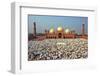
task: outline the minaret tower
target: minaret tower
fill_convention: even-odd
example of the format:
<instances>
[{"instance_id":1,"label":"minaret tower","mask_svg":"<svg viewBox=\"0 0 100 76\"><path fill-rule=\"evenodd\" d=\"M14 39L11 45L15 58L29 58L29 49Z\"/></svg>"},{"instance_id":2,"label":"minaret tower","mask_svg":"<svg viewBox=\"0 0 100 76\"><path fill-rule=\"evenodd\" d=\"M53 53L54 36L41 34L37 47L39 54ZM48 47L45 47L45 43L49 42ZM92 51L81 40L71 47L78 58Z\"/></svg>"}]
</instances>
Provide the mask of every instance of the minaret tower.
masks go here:
<instances>
[{"instance_id":1,"label":"minaret tower","mask_svg":"<svg viewBox=\"0 0 100 76\"><path fill-rule=\"evenodd\" d=\"M33 34L36 38L36 22L34 22L33 25Z\"/></svg>"},{"instance_id":2,"label":"minaret tower","mask_svg":"<svg viewBox=\"0 0 100 76\"><path fill-rule=\"evenodd\" d=\"M85 29L84 18L82 20L82 35L86 34L85 33Z\"/></svg>"}]
</instances>

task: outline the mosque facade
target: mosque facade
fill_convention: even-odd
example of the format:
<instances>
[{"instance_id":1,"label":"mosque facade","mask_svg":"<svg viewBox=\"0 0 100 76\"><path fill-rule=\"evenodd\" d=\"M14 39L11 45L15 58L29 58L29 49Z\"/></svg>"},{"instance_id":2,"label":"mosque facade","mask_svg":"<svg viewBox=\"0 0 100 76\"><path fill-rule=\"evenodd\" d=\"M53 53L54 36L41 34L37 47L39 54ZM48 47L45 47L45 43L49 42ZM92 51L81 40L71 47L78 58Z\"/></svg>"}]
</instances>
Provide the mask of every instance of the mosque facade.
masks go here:
<instances>
[{"instance_id":1,"label":"mosque facade","mask_svg":"<svg viewBox=\"0 0 100 76\"><path fill-rule=\"evenodd\" d=\"M61 26L59 27L55 30L56 29L52 28L49 30L45 30L46 39L47 38L53 39L54 37L54 39L59 38L75 38L75 34L76 35L74 30L72 31L71 31L68 29L63 29Z\"/></svg>"},{"instance_id":2,"label":"mosque facade","mask_svg":"<svg viewBox=\"0 0 100 76\"><path fill-rule=\"evenodd\" d=\"M33 37L41 40L42 39L63 39L74 38L72 39L77 38L81 38L88 39L88 35L86 34L85 33L85 26L86 25L82 24L82 28L80 28L81 30L81 34L79 35L74 31L76 30L71 30L67 28L68 29L64 29L64 28L60 26L56 29L52 28L48 30L45 30L44 36L37 36L36 38L36 24L34 21L33 25L34 25L33 31L34 29L33 35L35 36Z\"/></svg>"}]
</instances>

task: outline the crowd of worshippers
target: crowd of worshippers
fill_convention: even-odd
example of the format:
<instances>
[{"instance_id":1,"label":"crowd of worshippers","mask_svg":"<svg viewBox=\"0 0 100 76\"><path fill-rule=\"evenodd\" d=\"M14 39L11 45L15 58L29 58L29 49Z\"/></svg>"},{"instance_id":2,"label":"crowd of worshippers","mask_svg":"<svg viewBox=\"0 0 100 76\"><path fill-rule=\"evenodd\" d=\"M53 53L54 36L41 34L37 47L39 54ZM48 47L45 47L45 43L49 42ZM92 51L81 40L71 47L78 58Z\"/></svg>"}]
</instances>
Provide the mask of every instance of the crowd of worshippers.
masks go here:
<instances>
[{"instance_id":1,"label":"crowd of worshippers","mask_svg":"<svg viewBox=\"0 0 100 76\"><path fill-rule=\"evenodd\" d=\"M28 44L28 59L29 61L40 60L51 60L66 59L78 59L83 58L81 59L89 57L88 56L88 41L85 39L45 39L47 40L39 41L29 41Z\"/></svg>"}]
</instances>

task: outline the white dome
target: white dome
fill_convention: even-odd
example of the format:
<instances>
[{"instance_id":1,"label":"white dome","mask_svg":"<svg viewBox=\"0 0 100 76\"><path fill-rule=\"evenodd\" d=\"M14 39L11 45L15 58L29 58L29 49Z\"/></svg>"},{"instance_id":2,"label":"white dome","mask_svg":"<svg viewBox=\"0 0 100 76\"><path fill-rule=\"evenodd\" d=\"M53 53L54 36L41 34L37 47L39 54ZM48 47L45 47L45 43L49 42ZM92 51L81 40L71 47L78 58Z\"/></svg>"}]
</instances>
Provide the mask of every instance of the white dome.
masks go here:
<instances>
[{"instance_id":1,"label":"white dome","mask_svg":"<svg viewBox=\"0 0 100 76\"><path fill-rule=\"evenodd\" d=\"M58 31L62 31L64 29L62 27L58 27L57 30Z\"/></svg>"},{"instance_id":2,"label":"white dome","mask_svg":"<svg viewBox=\"0 0 100 76\"><path fill-rule=\"evenodd\" d=\"M54 29L52 27L49 31L49 33L53 33L54 31Z\"/></svg>"},{"instance_id":3,"label":"white dome","mask_svg":"<svg viewBox=\"0 0 100 76\"><path fill-rule=\"evenodd\" d=\"M69 29L65 29L65 33L68 33L69 31Z\"/></svg>"}]
</instances>

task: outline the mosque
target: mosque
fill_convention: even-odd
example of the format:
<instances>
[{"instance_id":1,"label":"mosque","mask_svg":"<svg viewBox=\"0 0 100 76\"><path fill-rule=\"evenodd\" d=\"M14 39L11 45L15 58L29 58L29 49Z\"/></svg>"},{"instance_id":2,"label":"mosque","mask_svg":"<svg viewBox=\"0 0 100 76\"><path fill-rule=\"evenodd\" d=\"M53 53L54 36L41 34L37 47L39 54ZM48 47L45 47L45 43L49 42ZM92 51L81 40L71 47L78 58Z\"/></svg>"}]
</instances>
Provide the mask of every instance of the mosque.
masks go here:
<instances>
[{"instance_id":1,"label":"mosque","mask_svg":"<svg viewBox=\"0 0 100 76\"><path fill-rule=\"evenodd\" d=\"M79 35L74 31L76 30L71 30L67 28L67 29L62 28L64 27L59 26L56 30L53 28L52 28L48 30L45 29L45 32L43 36L41 35L42 36L37 36L36 29L36 24L34 21L33 26L34 26L33 29L34 32L33 33L34 38L37 39L41 39L39 40L44 39L63 39L74 38L72 39L77 38L81 38L88 39L88 35L86 34L85 33L85 24L82 24L82 27L80 28L81 30L81 34Z\"/></svg>"},{"instance_id":2,"label":"mosque","mask_svg":"<svg viewBox=\"0 0 100 76\"><path fill-rule=\"evenodd\" d=\"M47 38L55 38L53 39L60 38L75 38L75 31L74 30L72 31L68 30L70 29L66 29L64 30L60 25L55 31L54 28L52 28L49 30L45 30L46 39Z\"/></svg>"}]
</instances>

